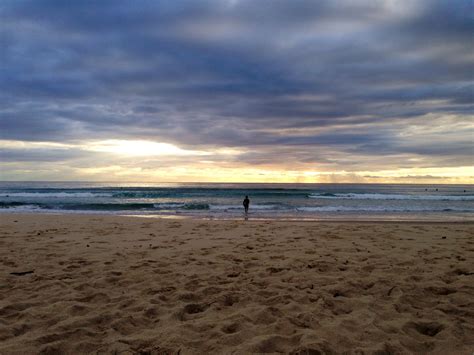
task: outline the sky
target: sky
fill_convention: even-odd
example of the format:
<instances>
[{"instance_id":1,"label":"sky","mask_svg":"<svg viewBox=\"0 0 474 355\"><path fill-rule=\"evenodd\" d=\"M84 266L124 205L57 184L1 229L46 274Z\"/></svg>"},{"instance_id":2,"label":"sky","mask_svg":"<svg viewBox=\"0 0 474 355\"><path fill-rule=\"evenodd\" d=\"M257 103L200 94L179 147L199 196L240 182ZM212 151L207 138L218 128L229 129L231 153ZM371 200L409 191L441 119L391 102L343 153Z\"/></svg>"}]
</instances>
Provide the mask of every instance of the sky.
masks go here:
<instances>
[{"instance_id":1,"label":"sky","mask_svg":"<svg viewBox=\"0 0 474 355\"><path fill-rule=\"evenodd\" d=\"M401 183L474 183L474 122L473 118L474 68L474 14L472 1L321 0L317 1L246 0L196 1L106 0L96 1L4 0L0 2L0 180L191 182L310 182Z\"/></svg>"}]
</instances>

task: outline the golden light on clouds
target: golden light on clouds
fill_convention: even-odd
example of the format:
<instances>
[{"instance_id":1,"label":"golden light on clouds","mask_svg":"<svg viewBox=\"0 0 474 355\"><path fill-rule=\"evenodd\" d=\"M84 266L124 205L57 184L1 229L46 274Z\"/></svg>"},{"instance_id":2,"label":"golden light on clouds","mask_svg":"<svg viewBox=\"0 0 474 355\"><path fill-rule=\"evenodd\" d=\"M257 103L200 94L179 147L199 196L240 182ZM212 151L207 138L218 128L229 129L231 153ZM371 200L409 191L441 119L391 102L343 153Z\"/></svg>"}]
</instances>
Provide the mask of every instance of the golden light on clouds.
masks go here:
<instances>
[{"instance_id":1,"label":"golden light on clouds","mask_svg":"<svg viewBox=\"0 0 474 355\"><path fill-rule=\"evenodd\" d=\"M57 180L58 176L67 180L112 181L157 182L238 182L293 183L474 183L474 166L448 167L416 167L417 163L425 162L417 157L407 158L414 167L410 168L376 169L367 169L368 162L364 169L344 170L326 165L302 164L292 166L290 162L276 161L271 164L251 164L240 158L245 151L232 148L220 148L201 150L185 149L169 143L140 140L116 140L81 141L73 143L35 142L0 140L0 149L8 149L12 152L27 152L35 157L47 157L40 165L37 161L0 162L1 180L20 180L26 173L37 180ZM49 163L47 158L57 154L62 163Z\"/></svg>"},{"instance_id":2,"label":"golden light on clouds","mask_svg":"<svg viewBox=\"0 0 474 355\"><path fill-rule=\"evenodd\" d=\"M428 183L432 184L451 183L474 183L474 169L469 167L452 169L448 168L443 169L439 168L437 174L430 173L432 169L406 169L399 171L381 171L373 172L369 171L357 172L336 171L330 172L304 171L277 169L262 169L246 166L224 167L217 166L207 167L197 163L196 167L192 165L152 169L130 168L118 166L110 166L98 168L90 168L80 169L76 172L87 179L111 180L110 179L141 182L249 182L272 183Z\"/></svg>"},{"instance_id":3,"label":"golden light on clouds","mask_svg":"<svg viewBox=\"0 0 474 355\"><path fill-rule=\"evenodd\" d=\"M83 149L101 152L111 153L126 156L146 157L149 156L177 156L207 155L212 154L204 151L188 150L182 149L174 145L167 143L160 143L151 141L139 140L104 140L102 141L94 142L84 145Z\"/></svg>"}]
</instances>

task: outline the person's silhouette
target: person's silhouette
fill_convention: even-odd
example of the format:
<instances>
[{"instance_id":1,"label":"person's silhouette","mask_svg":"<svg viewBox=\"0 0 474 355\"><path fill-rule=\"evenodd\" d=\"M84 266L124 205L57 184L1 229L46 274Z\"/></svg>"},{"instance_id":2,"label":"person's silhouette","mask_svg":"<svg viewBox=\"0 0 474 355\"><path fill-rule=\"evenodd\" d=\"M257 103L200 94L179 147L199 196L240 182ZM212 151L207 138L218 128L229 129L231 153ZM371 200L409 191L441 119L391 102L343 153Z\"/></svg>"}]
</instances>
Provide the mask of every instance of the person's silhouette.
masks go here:
<instances>
[{"instance_id":1,"label":"person's silhouette","mask_svg":"<svg viewBox=\"0 0 474 355\"><path fill-rule=\"evenodd\" d=\"M248 213L248 212L250 201L248 197L249 196L245 196L245 198L243 202L244 209L246 214Z\"/></svg>"}]
</instances>

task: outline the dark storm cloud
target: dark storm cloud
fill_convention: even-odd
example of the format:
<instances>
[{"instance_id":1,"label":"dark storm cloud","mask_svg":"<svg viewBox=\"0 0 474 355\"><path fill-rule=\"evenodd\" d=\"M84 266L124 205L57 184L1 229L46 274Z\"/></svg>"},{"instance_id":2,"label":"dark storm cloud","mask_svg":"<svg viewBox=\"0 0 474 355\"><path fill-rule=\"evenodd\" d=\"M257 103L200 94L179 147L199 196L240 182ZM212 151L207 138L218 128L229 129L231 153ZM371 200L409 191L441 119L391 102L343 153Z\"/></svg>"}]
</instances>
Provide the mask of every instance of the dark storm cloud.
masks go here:
<instances>
[{"instance_id":1,"label":"dark storm cloud","mask_svg":"<svg viewBox=\"0 0 474 355\"><path fill-rule=\"evenodd\" d=\"M239 159L262 163L271 162L279 155L271 155L272 146L287 147L286 155L302 162L325 161L325 155L308 153L313 148L373 156L406 153L428 156L432 160L450 158L464 162L472 152L463 127L440 147L413 136L409 146L402 136L413 120L428 129L434 123L426 114L453 115L462 120L472 115L473 101L472 10L470 1L415 1L404 3L388 1L101 1L3 1L0 5L2 26L0 139L67 142L89 139L149 139L174 143L181 146L244 147L253 151ZM13 159L11 151L2 155ZM292 129L306 130L295 134Z\"/></svg>"}]
</instances>

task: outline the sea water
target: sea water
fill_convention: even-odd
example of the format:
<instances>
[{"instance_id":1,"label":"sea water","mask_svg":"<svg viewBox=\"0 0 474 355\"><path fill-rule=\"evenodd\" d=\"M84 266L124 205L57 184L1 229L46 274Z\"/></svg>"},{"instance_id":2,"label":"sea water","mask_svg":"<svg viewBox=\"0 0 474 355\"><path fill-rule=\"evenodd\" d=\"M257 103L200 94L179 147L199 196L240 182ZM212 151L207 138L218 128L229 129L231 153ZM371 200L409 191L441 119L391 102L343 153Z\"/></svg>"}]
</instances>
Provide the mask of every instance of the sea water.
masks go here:
<instances>
[{"instance_id":1,"label":"sea water","mask_svg":"<svg viewBox=\"0 0 474 355\"><path fill-rule=\"evenodd\" d=\"M251 203L248 218L305 219L363 219L402 220L474 220L474 185L352 184L239 184L173 183L163 184L68 182L0 182L0 213L89 213L152 216L185 216L201 218L240 218L244 216L242 202L245 196L249 196Z\"/></svg>"}]
</instances>

